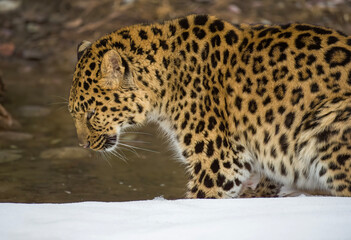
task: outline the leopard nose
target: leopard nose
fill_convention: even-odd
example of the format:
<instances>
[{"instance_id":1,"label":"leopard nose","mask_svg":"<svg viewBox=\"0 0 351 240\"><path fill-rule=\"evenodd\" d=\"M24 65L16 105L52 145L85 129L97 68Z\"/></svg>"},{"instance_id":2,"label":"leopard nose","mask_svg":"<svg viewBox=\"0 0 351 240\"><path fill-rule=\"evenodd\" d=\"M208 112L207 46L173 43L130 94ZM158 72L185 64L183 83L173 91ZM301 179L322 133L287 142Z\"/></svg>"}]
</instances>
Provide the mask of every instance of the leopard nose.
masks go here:
<instances>
[{"instance_id":1,"label":"leopard nose","mask_svg":"<svg viewBox=\"0 0 351 240\"><path fill-rule=\"evenodd\" d=\"M90 147L90 143L91 142L87 141L83 143L80 142L79 145L80 146L84 148L89 148Z\"/></svg>"}]
</instances>

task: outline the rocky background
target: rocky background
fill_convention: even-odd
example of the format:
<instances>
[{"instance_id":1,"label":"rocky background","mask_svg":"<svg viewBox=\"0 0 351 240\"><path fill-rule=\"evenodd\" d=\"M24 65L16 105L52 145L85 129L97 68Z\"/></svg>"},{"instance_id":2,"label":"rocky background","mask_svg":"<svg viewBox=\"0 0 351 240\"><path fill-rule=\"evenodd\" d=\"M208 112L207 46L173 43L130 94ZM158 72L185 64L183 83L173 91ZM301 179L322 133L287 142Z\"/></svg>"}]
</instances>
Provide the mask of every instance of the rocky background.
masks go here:
<instances>
[{"instance_id":1,"label":"rocky background","mask_svg":"<svg viewBox=\"0 0 351 240\"><path fill-rule=\"evenodd\" d=\"M93 41L101 36L114 30L130 24L151 22L178 17L193 13L203 13L215 15L233 23L260 23L269 24L295 22L311 23L335 28L351 35L351 0L290 0L286 1L266 0L182 0L178 1L172 0L60 0L0 0L0 201L29 202L63 202L89 200L111 201L145 199L163 195L167 198L183 198L186 179L183 167L174 161L170 161L172 154L165 150L164 138L151 136L155 131L154 126L147 126L139 132L132 133L128 136L133 145L149 150L126 149L120 153L122 159L128 159L127 164L115 157L100 157L77 147L74 125L67 111L67 99L76 58L76 46L83 39ZM146 141L151 141L150 145L144 146Z\"/></svg>"}]
</instances>

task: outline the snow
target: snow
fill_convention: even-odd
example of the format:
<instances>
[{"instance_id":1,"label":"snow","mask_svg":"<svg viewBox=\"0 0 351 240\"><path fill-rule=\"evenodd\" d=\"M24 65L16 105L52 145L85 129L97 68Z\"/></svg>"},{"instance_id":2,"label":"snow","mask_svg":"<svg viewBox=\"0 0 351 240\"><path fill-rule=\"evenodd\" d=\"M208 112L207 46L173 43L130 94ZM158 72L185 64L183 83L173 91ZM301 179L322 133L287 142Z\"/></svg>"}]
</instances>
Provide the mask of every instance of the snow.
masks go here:
<instances>
[{"instance_id":1,"label":"snow","mask_svg":"<svg viewBox=\"0 0 351 240\"><path fill-rule=\"evenodd\" d=\"M30 240L48 239L53 240L81 239L118 240L139 239L143 240L154 239L256 239L262 240L267 239L323 239L334 240L351 239L351 198L321 197L297 197L293 198L239 199L211 200L166 200L159 198L153 200L109 203L101 202L87 202L63 204L28 204L0 203L0 239L11 240L23 239Z\"/></svg>"}]
</instances>

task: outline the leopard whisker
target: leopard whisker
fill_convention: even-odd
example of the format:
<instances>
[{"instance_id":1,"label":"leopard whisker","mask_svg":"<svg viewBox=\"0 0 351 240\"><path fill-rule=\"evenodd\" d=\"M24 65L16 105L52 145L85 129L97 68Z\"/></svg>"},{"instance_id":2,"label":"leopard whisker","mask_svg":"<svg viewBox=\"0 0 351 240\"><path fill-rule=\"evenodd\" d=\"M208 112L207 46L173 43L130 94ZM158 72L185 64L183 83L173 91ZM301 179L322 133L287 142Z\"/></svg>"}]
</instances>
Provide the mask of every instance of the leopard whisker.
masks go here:
<instances>
[{"instance_id":1,"label":"leopard whisker","mask_svg":"<svg viewBox=\"0 0 351 240\"><path fill-rule=\"evenodd\" d=\"M121 132L121 134L137 134L144 135L153 136L153 134L144 132L137 132L131 131L133 132Z\"/></svg>"},{"instance_id":2,"label":"leopard whisker","mask_svg":"<svg viewBox=\"0 0 351 240\"><path fill-rule=\"evenodd\" d=\"M105 151L98 151L100 152L96 152L96 156L98 156L98 158L103 160L108 163L109 166L112 167L112 165L109 159L108 159L109 157L106 153Z\"/></svg>"},{"instance_id":3,"label":"leopard whisker","mask_svg":"<svg viewBox=\"0 0 351 240\"><path fill-rule=\"evenodd\" d=\"M160 152L152 150L139 147L133 146L123 143L119 143L120 145L134 149L136 149L145 151L155 153L160 153Z\"/></svg>"},{"instance_id":4,"label":"leopard whisker","mask_svg":"<svg viewBox=\"0 0 351 240\"><path fill-rule=\"evenodd\" d=\"M67 103L69 102L51 102L53 103L48 103L48 105L62 105L60 104L65 105L69 104Z\"/></svg>"},{"instance_id":5,"label":"leopard whisker","mask_svg":"<svg viewBox=\"0 0 351 240\"><path fill-rule=\"evenodd\" d=\"M124 156L120 153L116 151L118 150L113 149L115 150L110 151L109 153L125 162L126 164L128 160L126 157L127 156Z\"/></svg>"},{"instance_id":6,"label":"leopard whisker","mask_svg":"<svg viewBox=\"0 0 351 240\"><path fill-rule=\"evenodd\" d=\"M109 159L107 153L106 156L105 160L112 169L112 165Z\"/></svg>"},{"instance_id":7,"label":"leopard whisker","mask_svg":"<svg viewBox=\"0 0 351 240\"><path fill-rule=\"evenodd\" d=\"M119 153L119 155L123 156L123 160L124 159L126 163L128 163L128 159L126 155L123 151L117 151L120 150L116 148L112 151L118 153Z\"/></svg>"},{"instance_id":8,"label":"leopard whisker","mask_svg":"<svg viewBox=\"0 0 351 240\"><path fill-rule=\"evenodd\" d=\"M133 153L139 158L140 158L140 156L134 149L128 148L121 146L119 146L119 148Z\"/></svg>"},{"instance_id":9,"label":"leopard whisker","mask_svg":"<svg viewBox=\"0 0 351 240\"><path fill-rule=\"evenodd\" d=\"M53 112L57 112L62 111L62 110L67 111L67 106L65 105L63 105L59 107L54 109Z\"/></svg>"},{"instance_id":10,"label":"leopard whisker","mask_svg":"<svg viewBox=\"0 0 351 240\"><path fill-rule=\"evenodd\" d=\"M67 103L70 101L66 98L61 96L55 95L51 96L54 97L55 97L65 101Z\"/></svg>"},{"instance_id":11,"label":"leopard whisker","mask_svg":"<svg viewBox=\"0 0 351 240\"><path fill-rule=\"evenodd\" d=\"M127 143L131 142L129 143L136 143L147 144L151 144L151 142L138 140L134 140L122 139L118 139L122 142L123 140L123 142Z\"/></svg>"}]
</instances>

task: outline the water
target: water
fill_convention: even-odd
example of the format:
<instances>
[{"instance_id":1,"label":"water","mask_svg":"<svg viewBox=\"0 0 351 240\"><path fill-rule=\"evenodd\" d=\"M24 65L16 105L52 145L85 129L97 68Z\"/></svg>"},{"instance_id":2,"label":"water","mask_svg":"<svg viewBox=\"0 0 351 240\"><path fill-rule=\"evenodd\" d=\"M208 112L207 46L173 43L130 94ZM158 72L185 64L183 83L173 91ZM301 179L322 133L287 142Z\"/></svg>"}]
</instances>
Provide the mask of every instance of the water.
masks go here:
<instances>
[{"instance_id":1,"label":"water","mask_svg":"<svg viewBox=\"0 0 351 240\"><path fill-rule=\"evenodd\" d=\"M114 156L102 157L92 152L88 153L86 157L79 158L75 156L62 158L56 157L44 158L42 153L48 150L77 146L77 138L72 119L67 110L67 104L52 104L65 101L61 97L67 98L71 81L71 71L52 68L36 63L30 68L25 64L12 64L1 62L5 67L4 78L7 89L5 105L23 127L16 131L32 135L32 139L26 140L9 140L4 137L0 140L0 150L10 152L21 156L20 159L0 163L0 202L65 202L88 201L118 201L150 199L160 196L170 199L184 198L186 184L185 169L181 164L172 158L172 153L167 146L166 142L157 131L155 126L149 125L142 128L133 130L139 132L126 134L125 138L133 141L132 145L158 152L158 153L140 150L122 150L121 154L128 160L126 162ZM23 109L31 109L31 106L37 106L51 110L49 114L43 113L44 116L30 117L31 113L23 113Z\"/></svg>"}]
</instances>

